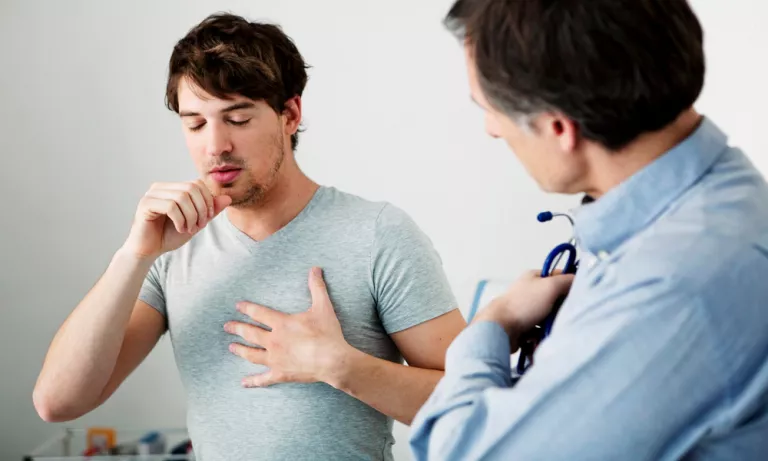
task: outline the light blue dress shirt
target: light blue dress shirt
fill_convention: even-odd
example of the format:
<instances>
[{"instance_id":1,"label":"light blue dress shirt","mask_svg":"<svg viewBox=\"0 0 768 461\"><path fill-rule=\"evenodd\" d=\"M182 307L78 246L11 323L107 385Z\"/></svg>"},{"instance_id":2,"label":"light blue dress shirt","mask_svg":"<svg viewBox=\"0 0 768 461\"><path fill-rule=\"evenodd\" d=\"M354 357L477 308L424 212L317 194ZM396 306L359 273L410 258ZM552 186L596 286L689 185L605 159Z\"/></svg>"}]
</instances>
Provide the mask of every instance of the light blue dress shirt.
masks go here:
<instances>
[{"instance_id":1,"label":"light blue dress shirt","mask_svg":"<svg viewBox=\"0 0 768 461\"><path fill-rule=\"evenodd\" d=\"M768 460L768 185L741 151L729 146L725 135L706 117L690 137L596 201L581 208L575 216L577 240L586 253L570 293L558 315L551 335L536 350L533 366L515 383L511 377L509 341L500 325L480 321L468 327L452 343L446 357L446 374L412 424L410 445L416 460L724 460Z\"/></svg>"}]
</instances>

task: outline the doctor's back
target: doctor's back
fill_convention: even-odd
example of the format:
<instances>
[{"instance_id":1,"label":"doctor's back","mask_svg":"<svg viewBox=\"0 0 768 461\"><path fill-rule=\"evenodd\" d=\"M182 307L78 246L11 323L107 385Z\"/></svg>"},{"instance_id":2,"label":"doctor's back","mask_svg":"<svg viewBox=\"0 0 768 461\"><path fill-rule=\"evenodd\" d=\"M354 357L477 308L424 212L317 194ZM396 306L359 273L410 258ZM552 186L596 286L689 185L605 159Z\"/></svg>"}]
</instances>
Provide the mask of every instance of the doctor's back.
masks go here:
<instances>
[{"instance_id":1,"label":"doctor's back","mask_svg":"<svg viewBox=\"0 0 768 461\"><path fill-rule=\"evenodd\" d=\"M768 233L768 185L741 149L729 145L727 137L712 120L705 118L689 138L599 200L583 207L576 216L577 234L586 252L567 301L559 313L549 345L546 341L537 353L550 356L561 366L572 370L567 379L592 382L589 406L574 407L572 421L590 417L606 421L632 421L619 427L604 427L603 437L617 437L612 443L621 446L622 433L634 431L641 436L625 438L629 444L618 450L632 459L768 460ZM559 352L571 348L587 348L574 363L566 365L567 355ZM553 410L557 399L543 405ZM576 433L594 425L571 428ZM593 367L611 372L596 375ZM587 433L573 434L580 437L594 437Z\"/></svg>"}]
</instances>

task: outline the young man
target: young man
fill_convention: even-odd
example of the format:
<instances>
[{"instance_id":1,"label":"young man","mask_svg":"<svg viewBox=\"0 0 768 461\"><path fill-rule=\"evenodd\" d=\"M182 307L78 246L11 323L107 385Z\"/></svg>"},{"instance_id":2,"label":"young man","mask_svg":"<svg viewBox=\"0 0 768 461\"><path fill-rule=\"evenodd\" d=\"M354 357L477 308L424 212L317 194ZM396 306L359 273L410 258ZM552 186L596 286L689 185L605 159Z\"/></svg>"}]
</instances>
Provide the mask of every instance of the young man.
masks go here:
<instances>
[{"instance_id":1,"label":"young man","mask_svg":"<svg viewBox=\"0 0 768 461\"><path fill-rule=\"evenodd\" d=\"M586 195L597 200L584 206L575 217L578 242L585 251L578 274L540 278L535 272L524 276L476 317L448 349L445 376L413 422L411 444L416 459L444 460L615 460L760 460L768 454L768 325L768 186L742 152L732 147L714 121L697 114L692 107L702 88L705 70L701 26L685 0L502 1L496 0L457 0L446 21L463 38L472 97L484 109L488 134L504 140L544 191ZM536 352L534 363L516 383L511 377L510 356L524 333L547 316L554 302L571 288L551 331Z\"/></svg>"},{"instance_id":2,"label":"young man","mask_svg":"<svg viewBox=\"0 0 768 461\"><path fill-rule=\"evenodd\" d=\"M189 183L159 183L152 186L140 202L127 241L115 254L105 273L65 322L51 344L34 393L35 406L45 421L63 421L78 417L102 404L149 353L164 332L169 331L188 401L188 426L197 459L214 460L391 459L392 417L408 424L441 376L446 347L465 325L432 244L405 213L386 203L374 203L315 183L301 172L294 157L301 117L301 97L307 78L303 59L290 39L276 26L251 22L233 15L213 15L194 28L173 49L166 101L181 116L187 147L202 177Z\"/></svg>"}]
</instances>

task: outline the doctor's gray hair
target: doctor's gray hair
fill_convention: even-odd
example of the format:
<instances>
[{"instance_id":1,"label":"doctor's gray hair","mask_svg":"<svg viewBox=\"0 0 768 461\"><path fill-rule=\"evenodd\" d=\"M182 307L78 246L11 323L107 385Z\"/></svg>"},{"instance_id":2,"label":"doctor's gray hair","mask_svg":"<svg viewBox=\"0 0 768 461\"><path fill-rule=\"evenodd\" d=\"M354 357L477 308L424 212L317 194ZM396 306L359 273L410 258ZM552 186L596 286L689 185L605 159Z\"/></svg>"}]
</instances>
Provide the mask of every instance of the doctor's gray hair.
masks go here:
<instances>
[{"instance_id":1,"label":"doctor's gray hair","mask_svg":"<svg viewBox=\"0 0 768 461\"><path fill-rule=\"evenodd\" d=\"M611 150L619 150L643 133L659 130L672 122L698 99L704 83L705 65L702 27L686 0L456 0L445 19L445 25L467 46L476 69L481 90L492 106L520 124L544 112L560 112L576 123L582 137L598 142Z\"/></svg>"}]
</instances>

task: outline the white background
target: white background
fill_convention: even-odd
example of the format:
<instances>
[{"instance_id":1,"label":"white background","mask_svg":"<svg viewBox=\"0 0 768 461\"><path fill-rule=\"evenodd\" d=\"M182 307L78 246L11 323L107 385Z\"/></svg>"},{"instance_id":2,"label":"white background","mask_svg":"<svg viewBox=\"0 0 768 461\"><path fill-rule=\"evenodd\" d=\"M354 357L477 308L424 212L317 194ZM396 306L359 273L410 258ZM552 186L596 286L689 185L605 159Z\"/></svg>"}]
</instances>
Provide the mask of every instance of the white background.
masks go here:
<instances>
[{"instance_id":1,"label":"white background","mask_svg":"<svg viewBox=\"0 0 768 461\"><path fill-rule=\"evenodd\" d=\"M152 181L190 180L194 175L175 116L163 107L167 60L174 42L209 13L224 10L280 23L313 67L304 101L306 128L298 154L300 165L316 180L371 199L386 199L407 210L434 240L465 313L477 279L484 277L510 279L524 269L537 266L548 249L569 234L563 223L538 224L534 216L543 209L565 209L577 203L575 198L542 195L502 143L485 137L481 113L469 101L460 47L440 22L451 0L327 1L296 0L226 1L79 1L1 0L0 5L0 192L3 202L0 224L0 460L15 460L58 428L40 421L32 407L31 392L45 352L56 329L99 276L126 234L138 199ZM705 29L709 76L698 108L720 124L764 172L768 172L765 47L768 41L764 23L768 10L759 0L693 0ZM165 340L106 405L74 424L81 426L99 424L126 427L183 426L186 406L169 344ZM407 429L397 424L396 458L408 460Z\"/></svg>"}]
</instances>

